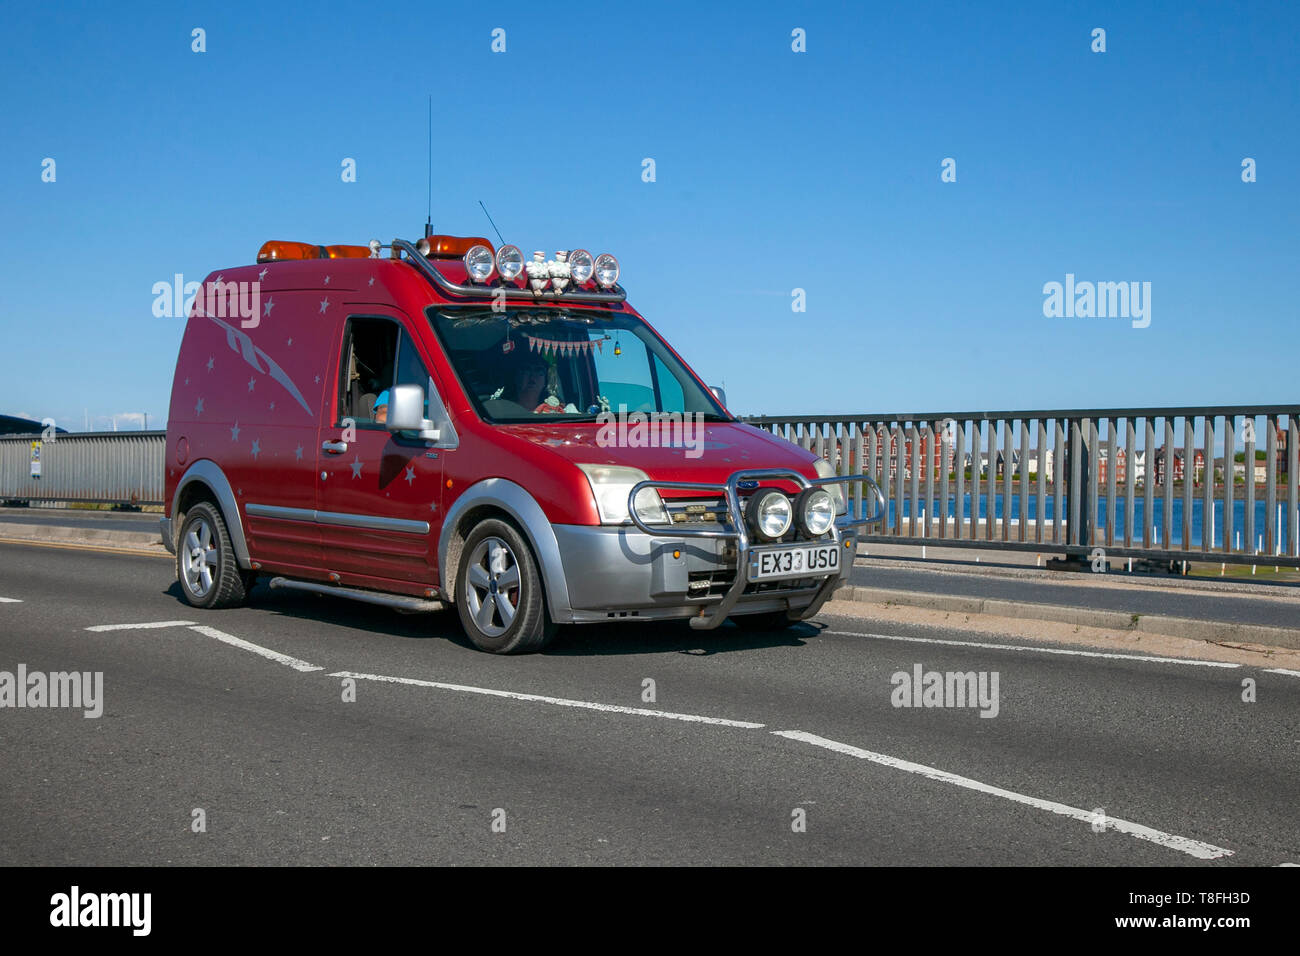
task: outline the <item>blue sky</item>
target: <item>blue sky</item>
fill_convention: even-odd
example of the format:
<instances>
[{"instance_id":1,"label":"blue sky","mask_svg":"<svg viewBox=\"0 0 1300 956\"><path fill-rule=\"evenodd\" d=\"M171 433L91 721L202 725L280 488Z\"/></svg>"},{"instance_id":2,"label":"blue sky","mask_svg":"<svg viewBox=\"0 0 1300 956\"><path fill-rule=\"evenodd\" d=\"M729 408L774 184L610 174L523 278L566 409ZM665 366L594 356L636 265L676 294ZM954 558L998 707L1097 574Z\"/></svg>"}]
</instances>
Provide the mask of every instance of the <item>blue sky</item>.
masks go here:
<instances>
[{"instance_id":1,"label":"blue sky","mask_svg":"<svg viewBox=\"0 0 1300 956\"><path fill-rule=\"evenodd\" d=\"M67 428L165 421L182 320L154 318L152 284L250 262L266 238L351 243L420 235L426 209L427 95L435 101L433 218L438 231L492 235L476 202L484 200L507 239L527 250L583 247L619 255L630 299L710 382L725 382L734 412L789 414L1295 402L1300 235L1299 8L1295 3L819 4L303 4L5 5L0 62L0 327L5 347L0 413L52 416ZM1082 280L1151 282L1151 326L1140 330L1119 318L1044 318L1042 285L1070 274ZM956 159L957 182L941 182L941 160ZM207 53L191 52L193 28L206 30ZM1242 183L1242 158L1256 160L1257 182ZM357 182L341 181L343 158L357 160ZM805 289L807 312L791 312L792 289ZM506 29L506 53L490 51L495 27ZM56 182L41 182L43 158L56 160ZM792 29L805 29L807 52L792 52ZM1106 30L1106 53L1091 52L1096 27ZM655 159L656 182L641 181L644 158Z\"/></svg>"}]
</instances>

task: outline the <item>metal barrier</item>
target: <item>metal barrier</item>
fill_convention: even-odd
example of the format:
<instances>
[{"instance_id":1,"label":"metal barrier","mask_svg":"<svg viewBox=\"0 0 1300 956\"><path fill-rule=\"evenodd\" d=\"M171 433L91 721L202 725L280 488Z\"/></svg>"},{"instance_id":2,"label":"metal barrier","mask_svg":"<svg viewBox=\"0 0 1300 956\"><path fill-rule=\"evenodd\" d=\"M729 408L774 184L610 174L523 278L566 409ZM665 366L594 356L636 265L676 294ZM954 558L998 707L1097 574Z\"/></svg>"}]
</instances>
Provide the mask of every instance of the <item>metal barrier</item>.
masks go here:
<instances>
[{"instance_id":1,"label":"metal barrier","mask_svg":"<svg viewBox=\"0 0 1300 956\"><path fill-rule=\"evenodd\" d=\"M877 481L886 494L886 521L876 533L860 535L861 540L1089 555L1102 548L1106 556L1300 566L1300 504L1297 500L1300 406L1289 405L807 416L751 417L744 420L813 451L830 462L839 474L865 473ZM854 508L861 513L862 491L853 488Z\"/></svg>"},{"instance_id":2,"label":"metal barrier","mask_svg":"<svg viewBox=\"0 0 1300 956\"><path fill-rule=\"evenodd\" d=\"M40 435L0 436L0 501L10 500L85 502L143 505L163 504L164 490L165 431L135 431L58 434L51 440L40 441ZM38 443L40 477L34 477L33 443Z\"/></svg>"}]
</instances>

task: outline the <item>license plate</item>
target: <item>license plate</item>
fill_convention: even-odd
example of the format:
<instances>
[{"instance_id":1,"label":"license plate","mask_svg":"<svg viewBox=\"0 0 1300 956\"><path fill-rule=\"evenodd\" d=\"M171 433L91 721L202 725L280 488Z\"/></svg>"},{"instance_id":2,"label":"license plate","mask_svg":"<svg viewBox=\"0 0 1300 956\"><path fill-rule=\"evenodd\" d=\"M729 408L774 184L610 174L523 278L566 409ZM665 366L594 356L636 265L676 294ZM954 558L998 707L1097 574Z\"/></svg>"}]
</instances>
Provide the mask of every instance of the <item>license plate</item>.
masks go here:
<instances>
[{"instance_id":1,"label":"license plate","mask_svg":"<svg viewBox=\"0 0 1300 956\"><path fill-rule=\"evenodd\" d=\"M839 547L833 544L812 546L800 545L754 551L751 556L748 577L752 581L819 576L826 576L839 571Z\"/></svg>"}]
</instances>

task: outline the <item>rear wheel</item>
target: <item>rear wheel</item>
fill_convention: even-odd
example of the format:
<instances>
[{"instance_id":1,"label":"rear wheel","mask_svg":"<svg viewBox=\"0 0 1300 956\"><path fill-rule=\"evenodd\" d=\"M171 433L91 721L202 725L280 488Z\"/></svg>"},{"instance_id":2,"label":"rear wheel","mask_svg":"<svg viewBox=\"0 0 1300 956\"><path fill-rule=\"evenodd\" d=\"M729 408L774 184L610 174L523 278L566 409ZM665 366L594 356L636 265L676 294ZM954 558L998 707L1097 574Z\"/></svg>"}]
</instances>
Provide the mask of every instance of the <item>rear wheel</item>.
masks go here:
<instances>
[{"instance_id":1,"label":"rear wheel","mask_svg":"<svg viewBox=\"0 0 1300 956\"><path fill-rule=\"evenodd\" d=\"M456 606L464 629L475 646L488 652L502 654L528 653L542 650L554 636L556 628L548 619L540 573L528 543L514 526L499 519L488 519L476 526L465 543L456 586Z\"/></svg>"},{"instance_id":2,"label":"rear wheel","mask_svg":"<svg viewBox=\"0 0 1300 956\"><path fill-rule=\"evenodd\" d=\"M192 606L208 609L215 609L239 606L244 602L255 575L239 568L226 524L218 508L206 501L194 505L185 517L176 546L177 574L185 600Z\"/></svg>"}]
</instances>

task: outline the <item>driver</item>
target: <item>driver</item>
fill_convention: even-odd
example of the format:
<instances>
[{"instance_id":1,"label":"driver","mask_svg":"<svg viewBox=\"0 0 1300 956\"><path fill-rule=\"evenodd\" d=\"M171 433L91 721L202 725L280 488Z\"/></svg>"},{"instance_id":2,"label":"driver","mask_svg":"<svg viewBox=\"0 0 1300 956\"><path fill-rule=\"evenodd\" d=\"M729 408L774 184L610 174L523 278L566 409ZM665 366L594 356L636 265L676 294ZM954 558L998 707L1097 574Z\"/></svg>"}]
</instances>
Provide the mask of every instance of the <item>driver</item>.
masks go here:
<instances>
[{"instance_id":1,"label":"driver","mask_svg":"<svg viewBox=\"0 0 1300 956\"><path fill-rule=\"evenodd\" d=\"M546 384L548 365L540 356L525 356L515 368L511 384L513 391L513 401L530 411L535 411L542 402L542 392Z\"/></svg>"}]
</instances>

